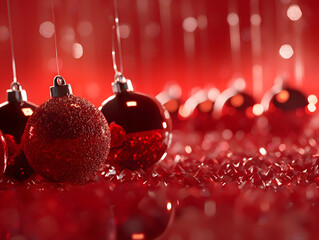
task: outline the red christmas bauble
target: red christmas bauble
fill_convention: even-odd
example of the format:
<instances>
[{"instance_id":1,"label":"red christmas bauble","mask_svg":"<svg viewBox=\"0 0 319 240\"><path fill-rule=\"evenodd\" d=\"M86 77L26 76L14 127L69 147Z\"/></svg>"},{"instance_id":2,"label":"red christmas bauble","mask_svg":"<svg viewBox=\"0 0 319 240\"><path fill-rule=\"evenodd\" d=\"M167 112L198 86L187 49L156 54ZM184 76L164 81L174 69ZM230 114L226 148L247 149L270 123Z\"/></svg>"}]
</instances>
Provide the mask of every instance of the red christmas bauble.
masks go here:
<instances>
[{"instance_id":1,"label":"red christmas bauble","mask_svg":"<svg viewBox=\"0 0 319 240\"><path fill-rule=\"evenodd\" d=\"M4 176L4 172L6 168L8 156L8 151L6 142L4 137L1 131L0 132L0 179Z\"/></svg>"},{"instance_id":2,"label":"red christmas bauble","mask_svg":"<svg viewBox=\"0 0 319 240\"><path fill-rule=\"evenodd\" d=\"M33 113L37 107L37 105L27 101L26 93L21 87L19 83L13 83L10 90L7 90L7 101L0 105L0 129L4 135L9 134L13 136L16 142L16 143L20 143L21 138L25 128L26 123L29 118Z\"/></svg>"},{"instance_id":3,"label":"red christmas bauble","mask_svg":"<svg viewBox=\"0 0 319 240\"><path fill-rule=\"evenodd\" d=\"M125 90L117 93L102 103L100 109L110 124L112 139L118 139L121 141L113 141L108 159L108 162L119 170L124 169L136 170L140 168L144 169L149 167L160 160L164 155L169 144L171 136L171 122L169 114L156 99L143 94Z\"/></svg>"},{"instance_id":4,"label":"red christmas bauble","mask_svg":"<svg viewBox=\"0 0 319 240\"><path fill-rule=\"evenodd\" d=\"M27 101L26 93L18 82L13 82L11 85L11 89L7 90L7 101L0 105L0 129L6 137L8 148L9 156L8 161L8 165L6 169L5 176L11 178L22 180L29 177L33 172L33 171L26 158L20 146L21 138L25 128L26 123L29 118L33 113L37 107L37 105Z\"/></svg>"},{"instance_id":5,"label":"red christmas bauble","mask_svg":"<svg viewBox=\"0 0 319 240\"><path fill-rule=\"evenodd\" d=\"M213 111L216 100L219 94L219 90L215 88L208 89L204 89L198 91L185 102L184 109L188 109L186 110L191 113L188 120L190 125L189 129L197 131L204 132L212 130L216 127L216 120L213 116Z\"/></svg>"},{"instance_id":6,"label":"red christmas bauble","mask_svg":"<svg viewBox=\"0 0 319 240\"><path fill-rule=\"evenodd\" d=\"M250 130L254 123L253 107L256 102L252 96L243 91L239 90L235 88L230 88L221 93L217 99L215 105L214 112L214 116L219 119L218 128L224 128L229 129L235 132L239 130L250 131Z\"/></svg>"},{"instance_id":7,"label":"red christmas bauble","mask_svg":"<svg viewBox=\"0 0 319 240\"><path fill-rule=\"evenodd\" d=\"M50 180L56 181L76 183L83 183L93 178L106 162L109 150L110 142L110 134L108 125L103 115L93 104L83 98L72 95L64 96L59 93L57 94L51 88L51 93L53 97L40 106L29 119L26 126L24 134L24 149L28 160L33 169L43 177ZM60 86L67 86L64 81ZM55 87L59 87L58 83L55 83ZM63 94L64 89L60 88Z\"/></svg>"},{"instance_id":8,"label":"red christmas bauble","mask_svg":"<svg viewBox=\"0 0 319 240\"><path fill-rule=\"evenodd\" d=\"M262 101L265 111L265 116L268 121L268 127L271 132L277 135L287 136L293 134L299 134L304 128L310 119L312 113L311 111L311 103L309 103L305 94L298 90L290 87L284 86L275 86L270 92L266 93Z\"/></svg>"},{"instance_id":9,"label":"red christmas bauble","mask_svg":"<svg viewBox=\"0 0 319 240\"><path fill-rule=\"evenodd\" d=\"M166 87L166 89L157 95L156 98L165 108L169 113L171 118L172 124L172 128L175 129L185 130L187 121L184 117L180 116L179 111L184 101L182 99L182 92L181 87L177 84L171 84Z\"/></svg>"}]
</instances>

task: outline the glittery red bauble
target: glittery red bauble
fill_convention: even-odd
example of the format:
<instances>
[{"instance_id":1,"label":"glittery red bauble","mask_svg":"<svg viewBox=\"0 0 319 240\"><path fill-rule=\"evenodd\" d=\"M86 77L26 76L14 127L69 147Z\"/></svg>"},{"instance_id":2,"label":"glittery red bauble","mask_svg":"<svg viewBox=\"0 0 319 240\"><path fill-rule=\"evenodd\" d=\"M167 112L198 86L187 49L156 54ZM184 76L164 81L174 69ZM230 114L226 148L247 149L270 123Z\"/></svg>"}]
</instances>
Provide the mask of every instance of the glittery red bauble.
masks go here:
<instances>
[{"instance_id":1,"label":"glittery red bauble","mask_svg":"<svg viewBox=\"0 0 319 240\"><path fill-rule=\"evenodd\" d=\"M71 95L68 96L54 97L43 104L38 108L30 118L27 123L24 134L24 149L28 160L33 169L43 177L50 180L75 183L83 183L93 178L105 163L108 155L110 142L110 135L108 125L103 115L93 104L82 98Z\"/></svg>"},{"instance_id":2,"label":"glittery red bauble","mask_svg":"<svg viewBox=\"0 0 319 240\"><path fill-rule=\"evenodd\" d=\"M36 105L32 103L27 101L26 93L18 82L13 82L11 85L11 89L7 90L7 102L2 103L0 106L0 129L5 136L7 142L9 155L5 176L11 178L21 180L28 178L34 171L30 166L20 146L21 138L25 128L28 119L33 113L37 107Z\"/></svg>"},{"instance_id":3,"label":"glittery red bauble","mask_svg":"<svg viewBox=\"0 0 319 240\"><path fill-rule=\"evenodd\" d=\"M7 145L4 137L1 131L0 132L0 180L3 177L5 169L7 164L8 152Z\"/></svg>"},{"instance_id":4,"label":"glittery red bauble","mask_svg":"<svg viewBox=\"0 0 319 240\"><path fill-rule=\"evenodd\" d=\"M7 143L8 149L8 160L6 169L5 174L6 177L20 180L21 181L31 176L34 172L34 171L27 160L25 155L23 151L22 150L21 144L17 144L13 136L9 134L5 134L5 138Z\"/></svg>"},{"instance_id":5,"label":"glittery red bauble","mask_svg":"<svg viewBox=\"0 0 319 240\"><path fill-rule=\"evenodd\" d=\"M128 169L133 170L141 168L145 169L151 166L160 160L166 152L171 136L171 122L169 114L156 99L143 94L130 91L124 91L113 96L108 99L102 104L101 109L107 120L111 125L111 129L112 139L121 139L114 141L109 154L108 161L119 170L122 169Z\"/></svg>"},{"instance_id":6,"label":"glittery red bauble","mask_svg":"<svg viewBox=\"0 0 319 240\"><path fill-rule=\"evenodd\" d=\"M232 88L230 88L221 93L217 99L215 105L214 114L216 118L219 118L218 128L224 128L229 129L235 132L239 130L248 131L250 130L254 123L254 115L252 111L254 104L256 103L252 96L242 91L237 90Z\"/></svg>"},{"instance_id":7,"label":"glittery red bauble","mask_svg":"<svg viewBox=\"0 0 319 240\"><path fill-rule=\"evenodd\" d=\"M293 88L287 87L283 87L278 89L275 89L266 94L262 102L266 110L265 115L268 121L268 126L271 132L277 135L288 136L286 135L297 134L301 132L310 119L311 113L308 107L309 103L305 94L298 90Z\"/></svg>"}]
</instances>

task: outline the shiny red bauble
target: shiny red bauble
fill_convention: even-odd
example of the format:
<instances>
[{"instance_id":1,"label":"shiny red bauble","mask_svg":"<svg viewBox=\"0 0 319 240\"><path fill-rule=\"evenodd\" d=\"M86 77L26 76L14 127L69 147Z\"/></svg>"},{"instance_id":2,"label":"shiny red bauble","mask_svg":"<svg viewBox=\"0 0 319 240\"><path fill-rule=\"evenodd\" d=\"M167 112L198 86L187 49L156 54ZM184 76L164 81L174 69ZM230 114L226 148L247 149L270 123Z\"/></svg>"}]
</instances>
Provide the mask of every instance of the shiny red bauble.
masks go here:
<instances>
[{"instance_id":1,"label":"shiny red bauble","mask_svg":"<svg viewBox=\"0 0 319 240\"><path fill-rule=\"evenodd\" d=\"M171 122L170 115L156 99L144 94L135 92L125 87L127 82L123 84L119 82L117 84L120 91L116 91L114 95L103 102L100 109L109 123L110 123L112 139L118 139L113 141L108 159L108 163L116 167L117 170L126 169L135 170L140 168L145 169L151 166L160 160L165 154L171 138Z\"/></svg>"},{"instance_id":2,"label":"shiny red bauble","mask_svg":"<svg viewBox=\"0 0 319 240\"><path fill-rule=\"evenodd\" d=\"M62 88L67 86L64 81L59 84L56 79L54 88L61 88L62 95L58 90L56 95L51 88L51 94L53 97L40 106L29 119L26 126L24 134L24 149L28 160L33 169L43 177L50 180L64 182L79 183L83 183L93 178L106 162L110 143L110 135L108 125L103 115L92 103L80 97L70 94L66 96Z\"/></svg>"},{"instance_id":3,"label":"shiny red bauble","mask_svg":"<svg viewBox=\"0 0 319 240\"><path fill-rule=\"evenodd\" d=\"M229 88L220 94L216 101L214 111L214 115L219 121L216 127L220 129L226 128L224 129L229 129L235 132L239 130L248 131L253 127L254 121L253 107L256 102L252 96L245 92L241 90L234 88Z\"/></svg>"},{"instance_id":4,"label":"shiny red bauble","mask_svg":"<svg viewBox=\"0 0 319 240\"><path fill-rule=\"evenodd\" d=\"M12 135L17 143L20 143L21 137L24 131L26 123L29 118L33 113L37 107L36 105L32 103L27 101L26 93L21 87L19 83L13 83L10 90L7 90L7 101L0 105L0 129L3 134L8 134Z\"/></svg>"},{"instance_id":5,"label":"shiny red bauble","mask_svg":"<svg viewBox=\"0 0 319 240\"><path fill-rule=\"evenodd\" d=\"M165 90L160 93L156 96L156 98L165 108L169 113L172 121L172 125L173 129L186 130L186 122L187 122L185 118L181 116L179 112L182 105L184 101L183 101L181 96L182 92L181 87L177 84L169 84L165 89Z\"/></svg>"},{"instance_id":6,"label":"shiny red bauble","mask_svg":"<svg viewBox=\"0 0 319 240\"><path fill-rule=\"evenodd\" d=\"M303 130L305 126L309 121L313 111L316 109L313 103L309 103L306 95L297 89L292 88L287 86L280 86L282 87L275 86L270 92L266 93L263 99L262 103L264 106L265 112L265 116L268 121L268 129L273 133L277 135L286 136L290 135L299 134Z\"/></svg>"},{"instance_id":7,"label":"shiny red bauble","mask_svg":"<svg viewBox=\"0 0 319 240\"><path fill-rule=\"evenodd\" d=\"M27 96L25 91L18 82L13 82L11 85L11 89L7 90L7 101L0 105L0 129L3 133L7 139L7 142L9 154L8 165L5 173L6 177L22 180L29 177L33 172L20 146L21 138L27 122L29 118L33 113L37 107L36 105L32 103L27 101Z\"/></svg>"},{"instance_id":8,"label":"shiny red bauble","mask_svg":"<svg viewBox=\"0 0 319 240\"><path fill-rule=\"evenodd\" d=\"M194 131L206 132L212 130L216 127L216 120L213 116L213 111L216 100L219 94L219 90L215 88L208 89L202 89L196 92L184 103L183 109L185 113L189 115L188 119L189 127L188 127L190 131Z\"/></svg>"},{"instance_id":9,"label":"shiny red bauble","mask_svg":"<svg viewBox=\"0 0 319 240\"><path fill-rule=\"evenodd\" d=\"M0 132L0 179L4 176L4 172L6 168L8 156L8 151L6 142L4 137L1 131Z\"/></svg>"}]
</instances>

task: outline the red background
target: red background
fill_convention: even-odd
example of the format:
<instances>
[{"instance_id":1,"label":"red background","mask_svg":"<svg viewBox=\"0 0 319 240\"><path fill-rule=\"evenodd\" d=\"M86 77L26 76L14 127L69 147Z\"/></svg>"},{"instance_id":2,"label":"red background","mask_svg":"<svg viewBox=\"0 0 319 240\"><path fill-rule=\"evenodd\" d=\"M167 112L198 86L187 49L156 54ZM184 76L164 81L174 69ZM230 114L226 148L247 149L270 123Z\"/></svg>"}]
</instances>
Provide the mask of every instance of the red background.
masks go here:
<instances>
[{"instance_id":1,"label":"red background","mask_svg":"<svg viewBox=\"0 0 319 240\"><path fill-rule=\"evenodd\" d=\"M124 75L132 80L136 90L154 96L162 90L166 83L175 81L182 85L184 98L188 96L192 88L198 86L202 87L212 84L222 90L228 87L230 80L236 72L232 62L227 16L230 5L237 4L241 31L241 58L239 72L246 79L248 91L252 91L250 21L250 0L229 1L205 0L119 0L119 11L120 23L130 25L130 36L122 40L124 65ZM86 98L98 106L101 102L112 94L110 85L113 80L114 73L112 67L111 51L113 16L113 1L99 0L54 0L59 59L63 62L60 73L72 85L74 94ZM319 1L260 0L262 51L263 82L264 92L271 87L276 76L287 71L290 83L295 84L293 69L295 58L287 60L280 58L278 51L282 44L288 43L294 46L293 22L288 19L285 13L290 4L298 3L303 13L302 20L302 41L305 72L302 87L307 93L319 93L319 84L317 83L319 51L318 45L319 39ZM54 45L54 38L45 38L39 34L39 25L45 21L52 21L51 0L11 0L12 28L18 80L27 91L29 101L40 104L49 98L49 88L52 84L53 78L57 73L54 63L55 54ZM1 102L6 100L6 92L12 80L10 41L1 39L0 44L0 70L1 74L0 97ZM207 15L207 27L203 29L198 28L194 31L195 41L194 55L184 54L184 32L182 25L184 19L191 16L196 18L201 15ZM76 29L80 21L89 21L94 28L89 36L82 36ZM0 0L0 26L8 26L7 9L6 0ZM85 54L79 59L73 58L71 50L73 41L82 44ZM145 30L151 22L160 28L159 34L153 38L146 35ZM66 27L75 29L74 39L66 43L62 42ZM161 19L162 10L166 3L170 5L164 9L170 9L169 18Z\"/></svg>"}]
</instances>

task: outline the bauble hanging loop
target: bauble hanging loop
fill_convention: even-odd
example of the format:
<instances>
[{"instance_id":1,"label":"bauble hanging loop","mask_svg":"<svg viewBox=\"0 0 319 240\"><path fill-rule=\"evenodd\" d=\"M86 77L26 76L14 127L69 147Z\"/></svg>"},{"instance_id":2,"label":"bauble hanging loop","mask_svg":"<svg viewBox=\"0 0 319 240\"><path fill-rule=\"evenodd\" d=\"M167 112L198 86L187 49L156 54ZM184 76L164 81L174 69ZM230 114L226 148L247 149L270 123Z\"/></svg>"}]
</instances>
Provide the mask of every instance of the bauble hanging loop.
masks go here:
<instances>
[{"instance_id":1,"label":"bauble hanging loop","mask_svg":"<svg viewBox=\"0 0 319 240\"><path fill-rule=\"evenodd\" d=\"M50 92L51 98L56 97L67 96L72 94L72 89L70 84L66 84L66 82L62 76L58 75L54 78L53 82L53 86L51 87L50 88Z\"/></svg>"},{"instance_id":2,"label":"bauble hanging loop","mask_svg":"<svg viewBox=\"0 0 319 240\"><path fill-rule=\"evenodd\" d=\"M10 89L7 90L7 101L10 103L20 103L26 101L27 101L27 95L25 90L23 90L21 84L18 82L12 82Z\"/></svg>"},{"instance_id":3,"label":"bauble hanging loop","mask_svg":"<svg viewBox=\"0 0 319 240\"><path fill-rule=\"evenodd\" d=\"M131 80L125 78L121 72L116 72L114 79L114 82L112 83L112 87L114 94L117 94L123 92L129 91L133 91L133 87L131 81Z\"/></svg>"}]
</instances>

